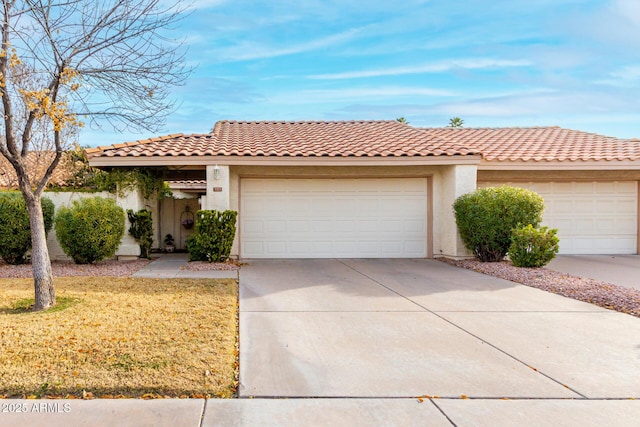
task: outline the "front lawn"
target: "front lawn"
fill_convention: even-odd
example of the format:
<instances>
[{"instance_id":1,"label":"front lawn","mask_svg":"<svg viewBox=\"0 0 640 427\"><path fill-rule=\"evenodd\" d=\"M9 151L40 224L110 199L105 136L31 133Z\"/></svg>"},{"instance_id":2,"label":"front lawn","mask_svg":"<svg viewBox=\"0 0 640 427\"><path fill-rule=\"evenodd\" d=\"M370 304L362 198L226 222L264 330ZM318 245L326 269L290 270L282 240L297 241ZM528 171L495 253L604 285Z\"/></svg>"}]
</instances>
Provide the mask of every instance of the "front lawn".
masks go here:
<instances>
[{"instance_id":1,"label":"front lawn","mask_svg":"<svg viewBox=\"0 0 640 427\"><path fill-rule=\"evenodd\" d=\"M0 279L0 397L231 397L237 385L237 324L238 288L236 280L142 279L106 277L56 277L57 306L45 312L35 313L27 309L33 302L33 283L31 279Z\"/></svg>"}]
</instances>

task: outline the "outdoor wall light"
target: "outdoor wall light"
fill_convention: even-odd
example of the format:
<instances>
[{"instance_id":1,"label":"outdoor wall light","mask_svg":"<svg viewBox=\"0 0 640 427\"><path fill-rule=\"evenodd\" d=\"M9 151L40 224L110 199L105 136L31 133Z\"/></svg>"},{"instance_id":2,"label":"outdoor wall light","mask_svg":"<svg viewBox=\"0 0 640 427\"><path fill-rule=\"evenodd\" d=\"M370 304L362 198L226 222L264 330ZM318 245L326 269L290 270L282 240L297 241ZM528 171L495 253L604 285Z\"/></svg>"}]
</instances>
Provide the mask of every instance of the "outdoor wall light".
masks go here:
<instances>
[{"instance_id":1,"label":"outdoor wall light","mask_svg":"<svg viewBox=\"0 0 640 427\"><path fill-rule=\"evenodd\" d=\"M220 172L221 170L219 166L217 165L215 165L213 169L213 175L215 180L219 180L220 178Z\"/></svg>"}]
</instances>

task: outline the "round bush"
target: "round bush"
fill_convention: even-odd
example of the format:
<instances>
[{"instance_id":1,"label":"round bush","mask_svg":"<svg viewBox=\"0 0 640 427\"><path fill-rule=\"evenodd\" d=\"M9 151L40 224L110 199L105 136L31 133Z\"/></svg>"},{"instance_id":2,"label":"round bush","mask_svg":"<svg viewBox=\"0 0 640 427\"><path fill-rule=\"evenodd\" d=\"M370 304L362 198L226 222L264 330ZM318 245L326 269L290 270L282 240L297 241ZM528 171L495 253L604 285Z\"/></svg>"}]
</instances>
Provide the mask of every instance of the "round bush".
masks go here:
<instances>
[{"instance_id":1,"label":"round bush","mask_svg":"<svg viewBox=\"0 0 640 427\"><path fill-rule=\"evenodd\" d=\"M55 219L55 229L58 241L66 254L79 264L94 263L113 256L120 244L124 234L125 224L125 214L123 209L115 204L115 200L98 197L73 200L71 207L61 207Z\"/></svg>"},{"instance_id":2,"label":"round bush","mask_svg":"<svg viewBox=\"0 0 640 427\"><path fill-rule=\"evenodd\" d=\"M209 210L199 210L196 215L196 228L194 233L190 235L187 241L187 247L189 254L189 261L225 262L229 257L236 231L237 212L230 210L223 211Z\"/></svg>"},{"instance_id":3,"label":"round bush","mask_svg":"<svg viewBox=\"0 0 640 427\"><path fill-rule=\"evenodd\" d=\"M459 197L453 205L456 221L461 239L467 248L482 262L494 262L501 261L507 253L511 242L511 234L513 229L530 224L537 228L542 220L542 213L544 209L544 202L541 196L529 190L507 186L483 188Z\"/></svg>"},{"instance_id":4,"label":"round bush","mask_svg":"<svg viewBox=\"0 0 640 427\"><path fill-rule=\"evenodd\" d=\"M20 193L14 192L7 192L5 193L0 193L0 237L0 255L7 263L16 265L25 263L25 256L27 252L31 247L31 238L29 214L24 199ZM41 204L44 218L45 232L49 232L52 227L54 214L54 204L49 198L41 198Z\"/></svg>"},{"instance_id":5,"label":"round bush","mask_svg":"<svg viewBox=\"0 0 640 427\"><path fill-rule=\"evenodd\" d=\"M559 240L557 236L557 229L550 229L543 227L537 229L530 225L513 230L511 238L512 242L509 248L508 254L513 264L518 267L527 267L534 268L541 267L549 263L557 255L559 248Z\"/></svg>"}]
</instances>

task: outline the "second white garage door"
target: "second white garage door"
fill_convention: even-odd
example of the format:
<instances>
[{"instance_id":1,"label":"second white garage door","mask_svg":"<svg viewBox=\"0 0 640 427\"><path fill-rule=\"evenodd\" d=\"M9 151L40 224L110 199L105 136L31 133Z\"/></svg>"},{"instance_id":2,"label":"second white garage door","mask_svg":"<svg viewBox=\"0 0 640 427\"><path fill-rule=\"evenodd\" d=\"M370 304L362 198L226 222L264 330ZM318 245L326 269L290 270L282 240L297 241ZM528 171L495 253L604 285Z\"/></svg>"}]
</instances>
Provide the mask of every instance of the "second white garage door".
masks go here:
<instances>
[{"instance_id":1,"label":"second white garage door","mask_svg":"<svg viewBox=\"0 0 640 427\"><path fill-rule=\"evenodd\" d=\"M425 178L409 179L391 179L241 179L240 227L241 257L246 258L346 258L427 257L427 182Z\"/></svg>"},{"instance_id":2,"label":"second white garage door","mask_svg":"<svg viewBox=\"0 0 640 427\"><path fill-rule=\"evenodd\" d=\"M557 229L560 240L560 253L567 254L635 254L637 235L637 182L557 182L535 183L509 183L508 185L527 188L540 194L545 200L544 224ZM507 185L504 183L481 183L481 187Z\"/></svg>"}]
</instances>

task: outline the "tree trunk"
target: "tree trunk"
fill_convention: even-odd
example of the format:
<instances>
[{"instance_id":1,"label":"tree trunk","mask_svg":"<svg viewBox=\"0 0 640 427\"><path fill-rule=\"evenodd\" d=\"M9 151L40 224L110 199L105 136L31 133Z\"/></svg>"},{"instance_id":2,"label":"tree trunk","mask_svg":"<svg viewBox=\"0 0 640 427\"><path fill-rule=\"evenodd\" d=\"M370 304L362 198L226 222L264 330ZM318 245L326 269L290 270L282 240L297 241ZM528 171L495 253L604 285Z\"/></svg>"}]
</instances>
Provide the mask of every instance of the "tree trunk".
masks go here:
<instances>
[{"instance_id":1,"label":"tree trunk","mask_svg":"<svg viewBox=\"0 0 640 427\"><path fill-rule=\"evenodd\" d=\"M47 244L43 213L41 203L41 197L35 196L26 201L30 217L31 238L32 244L32 253L31 258L34 281L35 300L34 311L38 311L43 310L55 305L55 294L51 264Z\"/></svg>"}]
</instances>

